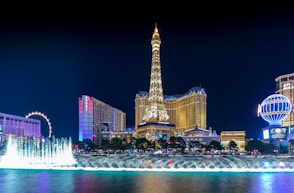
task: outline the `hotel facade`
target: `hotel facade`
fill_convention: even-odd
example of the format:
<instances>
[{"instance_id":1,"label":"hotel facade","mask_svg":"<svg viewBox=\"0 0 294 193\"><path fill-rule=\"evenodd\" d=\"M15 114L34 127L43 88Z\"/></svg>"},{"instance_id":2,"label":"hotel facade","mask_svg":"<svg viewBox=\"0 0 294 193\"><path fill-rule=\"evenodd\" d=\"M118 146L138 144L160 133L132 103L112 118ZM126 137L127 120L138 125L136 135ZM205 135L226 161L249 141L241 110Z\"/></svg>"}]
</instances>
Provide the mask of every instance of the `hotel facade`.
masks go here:
<instances>
[{"instance_id":1,"label":"hotel facade","mask_svg":"<svg viewBox=\"0 0 294 193\"><path fill-rule=\"evenodd\" d=\"M149 92L145 91L141 91L135 95L135 128L137 137L146 137L147 139L154 140L160 138L167 138L171 136L177 136L181 135L183 136L186 130L190 130L197 127L202 129L206 129L206 93L204 89L200 87L196 87L191 89L186 93L179 95L172 95L168 96L163 94L163 89L161 77L160 48L161 40L157 26L156 24L151 40L152 50L151 72L150 79Z\"/></svg>"},{"instance_id":2,"label":"hotel facade","mask_svg":"<svg viewBox=\"0 0 294 193\"><path fill-rule=\"evenodd\" d=\"M185 131L195 128L197 126L198 128L205 129L207 128L206 118L207 110L207 95L204 88L197 87L192 88L186 93L179 95L166 95L164 99L166 109L170 119L169 121L175 124L175 130L176 134L179 134L183 136ZM135 125L137 130L138 125L143 122L143 117L147 107L148 103L148 92L140 91L142 92L137 93L135 99Z\"/></svg>"},{"instance_id":3,"label":"hotel facade","mask_svg":"<svg viewBox=\"0 0 294 193\"><path fill-rule=\"evenodd\" d=\"M276 88L276 93L279 94L286 96L289 99L292 106L292 110L288 116L287 115L286 119L281 122L281 126L283 127L287 127L288 129L287 136L287 140L294 139L294 110L293 112L294 106L294 73L291 73L287 74L281 75L275 78ZM291 149L291 152L293 155L294 151L294 150Z\"/></svg>"},{"instance_id":4,"label":"hotel facade","mask_svg":"<svg viewBox=\"0 0 294 193\"><path fill-rule=\"evenodd\" d=\"M275 77L276 89L276 93L281 94L287 97L290 101L293 107L294 101L294 73L290 73L292 74L287 74L279 76L276 79ZM282 126L289 126L294 125L294 112L293 109L286 119L282 122Z\"/></svg>"},{"instance_id":5,"label":"hotel facade","mask_svg":"<svg viewBox=\"0 0 294 193\"><path fill-rule=\"evenodd\" d=\"M4 113L0 113L0 143L3 143L7 138L10 135L14 137L33 137L40 138L41 136L41 121L35 119L18 116Z\"/></svg>"},{"instance_id":6,"label":"hotel facade","mask_svg":"<svg viewBox=\"0 0 294 193\"><path fill-rule=\"evenodd\" d=\"M90 139L94 144L98 144L102 137L100 134L102 129L107 125L106 130L108 132L120 132L125 130L126 126L126 113L99 100L91 96L83 95L79 99L79 141L83 141L85 139Z\"/></svg>"}]
</instances>

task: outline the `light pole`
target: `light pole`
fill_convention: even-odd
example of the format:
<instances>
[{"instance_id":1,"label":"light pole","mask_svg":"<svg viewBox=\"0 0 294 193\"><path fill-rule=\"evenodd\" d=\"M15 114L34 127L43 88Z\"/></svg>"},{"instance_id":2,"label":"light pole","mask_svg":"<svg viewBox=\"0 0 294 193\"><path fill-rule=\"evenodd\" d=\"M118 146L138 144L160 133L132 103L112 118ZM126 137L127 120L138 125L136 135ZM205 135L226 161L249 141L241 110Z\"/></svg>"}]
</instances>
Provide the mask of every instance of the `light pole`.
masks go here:
<instances>
[{"instance_id":1,"label":"light pole","mask_svg":"<svg viewBox=\"0 0 294 193\"><path fill-rule=\"evenodd\" d=\"M281 146L282 142L282 139L280 139L279 142L279 153L283 153L281 152L282 150L282 144Z\"/></svg>"}]
</instances>

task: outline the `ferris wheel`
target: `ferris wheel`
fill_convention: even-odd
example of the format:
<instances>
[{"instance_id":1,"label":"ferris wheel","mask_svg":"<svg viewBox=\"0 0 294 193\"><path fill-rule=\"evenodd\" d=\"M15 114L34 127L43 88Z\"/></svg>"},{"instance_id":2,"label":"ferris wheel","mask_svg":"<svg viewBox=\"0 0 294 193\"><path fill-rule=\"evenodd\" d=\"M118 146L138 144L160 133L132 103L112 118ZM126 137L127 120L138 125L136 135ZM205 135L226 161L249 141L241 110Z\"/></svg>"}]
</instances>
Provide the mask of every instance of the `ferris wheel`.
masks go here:
<instances>
[{"instance_id":1,"label":"ferris wheel","mask_svg":"<svg viewBox=\"0 0 294 193\"><path fill-rule=\"evenodd\" d=\"M44 119L46 120L44 121L46 121L48 125L49 131L48 137L50 138L52 134L52 127L49 119L45 114L41 112L35 111L36 112L32 112L26 115L25 117L28 118L35 115L40 116Z\"/></svg>"}]
</instances>

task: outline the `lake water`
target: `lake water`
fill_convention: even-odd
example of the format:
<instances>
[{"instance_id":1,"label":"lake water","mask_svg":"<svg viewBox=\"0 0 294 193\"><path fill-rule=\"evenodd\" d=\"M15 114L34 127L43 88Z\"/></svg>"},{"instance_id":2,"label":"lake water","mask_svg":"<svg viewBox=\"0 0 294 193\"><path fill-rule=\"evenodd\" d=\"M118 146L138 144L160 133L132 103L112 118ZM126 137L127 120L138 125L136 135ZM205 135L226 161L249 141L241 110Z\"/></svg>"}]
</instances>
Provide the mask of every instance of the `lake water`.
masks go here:
<instances>
[{"instance_id":1,"label":"lake water","mask_svg":"<svg viewBox=\"0 0 294 193\"><path fill-rule=\"evenodd\" d=\"M294 192L294 173L290 172L264 172L198 172L146 172L124 171L96 171L74 170L34 170L0 169L0 192L3 193L121 193L203 193L290 193Z\"/></svg>"}]
</instances>

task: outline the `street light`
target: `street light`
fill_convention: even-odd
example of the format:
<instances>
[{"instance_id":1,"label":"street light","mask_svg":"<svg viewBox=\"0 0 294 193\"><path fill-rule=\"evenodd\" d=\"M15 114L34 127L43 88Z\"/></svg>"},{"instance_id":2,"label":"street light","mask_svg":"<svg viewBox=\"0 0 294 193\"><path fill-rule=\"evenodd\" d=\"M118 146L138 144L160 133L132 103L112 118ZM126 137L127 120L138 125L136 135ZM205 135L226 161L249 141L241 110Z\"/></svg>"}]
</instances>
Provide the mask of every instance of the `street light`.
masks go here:
<instances>
[{"instance_id":1,"label":"street light","mask_svg":"<svg viewBox=\"0 0 294 193\"><path fill-rule=\"evenodd\" d=\"M277 157L278 151L276 148L274 151L275 157Z\"/></svg>"}]
</instances>

